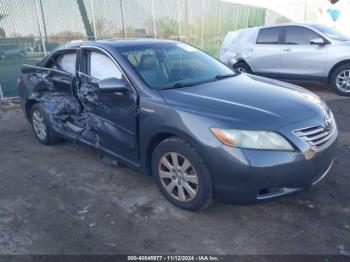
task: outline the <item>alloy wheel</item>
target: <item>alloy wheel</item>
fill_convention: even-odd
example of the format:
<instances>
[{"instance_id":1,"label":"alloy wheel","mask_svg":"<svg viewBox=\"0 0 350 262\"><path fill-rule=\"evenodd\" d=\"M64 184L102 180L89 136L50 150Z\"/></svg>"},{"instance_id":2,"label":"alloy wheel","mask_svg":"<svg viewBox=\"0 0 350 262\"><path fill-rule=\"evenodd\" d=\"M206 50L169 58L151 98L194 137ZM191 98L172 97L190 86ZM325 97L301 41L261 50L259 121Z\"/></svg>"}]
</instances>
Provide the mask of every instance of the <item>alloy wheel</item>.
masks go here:
<instances>
[{"instance_id":1,"label":"alloy wheel","mask_svg":"<svg viewBox=\"0 0 350 262\"><path fill-rule=\"evenodd\" d=\"M159 162L158 173L162 184L164 188L170 196L177 200L181 202L188 202L192 200L197 196L199 183L197 174L194 168L189 160L184 156L178 153L174 152L168 152L162 156Z\"/></svg>"},{"instance_id":2,"label":"alloy wheel","mask_svg":"<svg viewBox=\"0 0 350 262\"><path fill-rule=\"evenodd\" d=\"M338 89L344 92L350 92L350 69L348 69L341 71L336 77L336 85Z\"/></svg>"},{"instance_id":3,"label":"alloy wheel","mask_svg":"<svg viewBox=\"0 0 350 262\"><path fill-rule=\"evenodd\" d=\"M247 73L246 69L242 67L238 67L234 70L236 70L236 72L241 73Z\"/></svg>"},{"instance_id":4,"label":"alloy wheel","mask_svg":"<svg viewBox=\"0 0 350 262\"><path fill-rule=\"evenodd\" d=\"M46 139L47 133L47 129L44 118L43 118L42 114L38 111L34 111L33 113L33 117L32 121L35 132L39 139L44 140Z\"/></svg>"}]
</instances>

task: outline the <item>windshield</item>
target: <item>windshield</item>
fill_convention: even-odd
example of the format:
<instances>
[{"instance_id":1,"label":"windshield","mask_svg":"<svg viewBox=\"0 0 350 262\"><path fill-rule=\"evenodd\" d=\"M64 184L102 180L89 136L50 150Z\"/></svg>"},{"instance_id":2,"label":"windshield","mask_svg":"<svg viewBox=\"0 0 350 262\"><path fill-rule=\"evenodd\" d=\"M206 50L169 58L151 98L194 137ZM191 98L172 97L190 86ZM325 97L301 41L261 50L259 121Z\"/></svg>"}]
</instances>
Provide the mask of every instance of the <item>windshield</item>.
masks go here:
<instances>
[{"instance_id":1,"label":"windshield","mask_svg":"<svg viewBox=\"0 0 350 262\"><path fill-rule=\"evenodd\" d=\"M123 56L147 85L154 89L159 89L176 88L198 84L211 81L216 81L223 78L234 76L233 71L210 56L189 45L181 43L159 44L125 47L119 50Z\"/></svg>"},{"instance_id":2,"label":"windshield","mask_svg":"<svg viewBox=\"0 0 350 262\"><path fill-rule=\"evenodd\" d=\"M323 25L311 25L311 27L312 27L324 34L326 36L334 40L342 41L346 41L350 40L350 37L345 35L334 29Z\"/></svg>"}]
</instances>

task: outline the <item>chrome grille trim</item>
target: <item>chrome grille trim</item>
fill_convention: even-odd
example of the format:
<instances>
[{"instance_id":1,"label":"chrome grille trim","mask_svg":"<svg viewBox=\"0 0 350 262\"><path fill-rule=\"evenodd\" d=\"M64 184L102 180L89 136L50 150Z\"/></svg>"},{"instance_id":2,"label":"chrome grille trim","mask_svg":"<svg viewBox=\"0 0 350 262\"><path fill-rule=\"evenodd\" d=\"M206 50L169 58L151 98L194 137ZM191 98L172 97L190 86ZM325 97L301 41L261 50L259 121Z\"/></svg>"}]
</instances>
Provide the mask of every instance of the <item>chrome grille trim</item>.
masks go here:
<instances>
[{"instance_id":1,"label":"chrome grille trim","mask_svg":"<svg viewBox=\"0 0 350 262\"><path fill-rule=\"evenodd\" d=\"M316 133L323 132L324 128L319 126L314 126L310 127L302 129L297 130L293 131L297 134L306 135L312 135ZM309 131L304 131L302 130L310 129L312 128L317 128L317 129Z\"/></svg>"},{"instance_id":2,"label":"chrome grille trim","mask_svg":"<svg viewBox=\"0 0 350 262\"><path fill-rule=\"evenodd\" d=\"M312 126L296 130L293 131L293 133L310 146L315 151L320 151L326 148L334 142L338 135L338 131L335 122L334 123L331 130L327 130L323 127L319 125Z\"/></svg>"}]
</instances>

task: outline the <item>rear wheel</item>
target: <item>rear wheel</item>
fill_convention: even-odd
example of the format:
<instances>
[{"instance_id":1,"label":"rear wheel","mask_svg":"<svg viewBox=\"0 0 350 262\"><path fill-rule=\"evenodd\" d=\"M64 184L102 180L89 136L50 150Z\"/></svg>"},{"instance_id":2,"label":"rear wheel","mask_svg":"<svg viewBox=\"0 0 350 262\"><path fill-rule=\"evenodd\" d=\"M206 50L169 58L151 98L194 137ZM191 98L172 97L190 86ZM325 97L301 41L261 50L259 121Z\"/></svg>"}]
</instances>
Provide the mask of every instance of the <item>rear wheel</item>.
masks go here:
<instances>
[{"instance_id":1,"label":"rear wheel","mask_svg":"<svg viewBox=\"0 0 350 262\"><path fill-rule=\"evenodd\" d=\"M49 145L55 144L60 141L59 137L56 136L53 129L48 116L44 109L43 109L41 104L37 103L32 106L31 111L31 121L34 132L36 137L42 144Z\"/></svg>"},{"instance_id":2,"label":"rear wheel","mask_svg":"<svg viewBox=\"0 0 350 262\"><path fill-rule=\"evenodd\" d=\"M176 206L185 209L195 211L204 209L212 202L212 185L210 173L204 162L196 150L188 143L180 138L173 137L165 140L158 145L153 153L152 164L153 175L160 190L167 199Z\"/></svg>"},{"instance_id":3,"label":"rear wheel","mask_svg":"<svg viewBox=\"0 0 350 262\"><path fill-rule=\"evenodd\" d=\"M234 68L235 72L240 74L241 73L249 73L249 74L253 72L251 70L249 66L250 65L248 65L244 62L239 62L234 65L233 66L233 70Z\"/></svg>"},{"instance_id":4,"label":"rear wheel","mask_svg":"<svg viewBox=\"0 0 350 262\"><path fill-rule=\"evenodd\" d=\"M348 63L349 64L344 64L336 68L332 74L330 81L330 84L333 89L334 90L339 94L345 96L350 96L350 64Z\"/></svg>"}]
</instances>

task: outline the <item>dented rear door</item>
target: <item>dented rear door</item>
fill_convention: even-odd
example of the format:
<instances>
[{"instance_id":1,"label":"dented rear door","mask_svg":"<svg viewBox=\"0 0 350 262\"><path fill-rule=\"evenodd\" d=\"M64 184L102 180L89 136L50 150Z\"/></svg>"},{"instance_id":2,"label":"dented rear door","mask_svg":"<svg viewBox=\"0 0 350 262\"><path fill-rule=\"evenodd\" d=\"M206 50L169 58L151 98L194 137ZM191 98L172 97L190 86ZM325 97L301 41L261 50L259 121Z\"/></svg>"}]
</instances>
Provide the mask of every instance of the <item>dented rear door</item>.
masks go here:
<instances>
[{"instance_id":1,"label":"dented rear door","mask_svg":"<svg viewBox=\"0 0 350 262\"><path fill-rule=\"evenodd\" d=\"M42 74L43 68L38 66L28 65L25 64L21 66L21 75L20 79L21 79L19 87L19 96L22 100L26 100L30 97L32 93L37 91L47 89L47 85L46 80L42 78Z\"/></svg>"}]
</instances>

